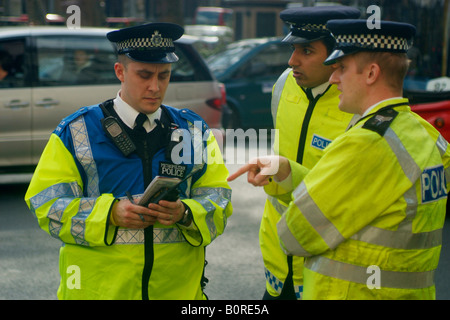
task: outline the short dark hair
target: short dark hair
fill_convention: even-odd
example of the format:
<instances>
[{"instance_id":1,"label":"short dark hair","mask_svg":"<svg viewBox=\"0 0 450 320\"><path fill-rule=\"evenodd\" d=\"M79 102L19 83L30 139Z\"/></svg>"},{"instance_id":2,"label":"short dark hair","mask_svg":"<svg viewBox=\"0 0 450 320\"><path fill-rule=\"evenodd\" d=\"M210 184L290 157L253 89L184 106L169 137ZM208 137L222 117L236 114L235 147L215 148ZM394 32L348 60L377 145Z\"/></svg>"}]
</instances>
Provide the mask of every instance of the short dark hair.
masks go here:
<instances>
[{"instance_id":1,"label":"short dark hair","mask_svg":"<svg viewBox=\"0 0 450 320\"><path fill-rule=\"evenodd\" d=\"M332 51L333 52L335 45L335 40L332 36L328 36L323 39L322 40L324 44L326 47L328 55L331 55Z\"/></svg>"}]
</instances>

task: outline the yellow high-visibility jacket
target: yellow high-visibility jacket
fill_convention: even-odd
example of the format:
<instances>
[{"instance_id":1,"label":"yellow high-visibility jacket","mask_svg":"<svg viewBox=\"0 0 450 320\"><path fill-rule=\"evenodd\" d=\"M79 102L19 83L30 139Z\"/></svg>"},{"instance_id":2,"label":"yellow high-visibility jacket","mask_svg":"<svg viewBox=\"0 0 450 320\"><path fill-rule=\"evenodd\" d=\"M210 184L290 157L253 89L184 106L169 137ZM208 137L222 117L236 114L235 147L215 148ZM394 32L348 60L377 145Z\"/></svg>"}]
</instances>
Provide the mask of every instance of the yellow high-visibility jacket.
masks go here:
<instances>
[{"instance_id":1,"label":"yellow high-visibility jacket","mask_svg":"<svg viewBox=\"0 0 450 320\"><path fill-rule=\"evenodd\" d=\"M434 272L437 267L440 253L450 175L450 148L447 142L428 122L411 112L407 99L395 98L380 103L364 118L344 134L339 137L326 149L323 157L309 172L292 162L293 183L297 186L288 209L279 222L277 228L283 248L290 254L305 257L303 299L435 299Z\"/></svg>"},{"instance_id":2,"label":"yellow high-visibility jacket","mask_svg":"<svg viewBox=\"0 0 450 320\"><path fill-rule=\"evenodd\" d=\"M101 126L102 112L98 105L84 108L63 120L51 136L34 174L25 198L30 209L37 218L41 228L63 243L60 252L60 270L61 280L57 297L62 299L205 299L201 284L205 262L205 247L224 231L228 217L232 214L231 191L226 181L228 171L222 162L210 159L205 163L204 154L221 157L217 143L201 118L189 111L166 107L172 122L188 132L193 140L183 139L187 147L184 152L190 154L188 161L176 165L184 168L186 174L196 167L203 168L180 186L180 198L192 211L193 223L190 229L180 225L164 226L156 222L151 233L140 229L127 229L110 224L110 211L114 202L126 198L127 190L136 198L143 194L145 187L143 175L144 163L135 152L125 157L106 135ZM161 165L171 165L163 146L153 154L149 168L152 176L160 175Z\"/></svg>"},{"instance_id":3,"label":"yellow high-visibility jacket","mask_svg":"<svg viewBox=\"0 0 450 320\"><path fill-rule=\"evenodd\" d=\"M340 93L335 85L330 85L323 94L316 96L314 102L310 102L305 91L299 87L292 75L292 69L287 69L279 78L273 89L272 114L276 131L274 146L274 152L294 161L298 161L307 168L312 168L322 156L326 146L349 127L351 120L355 121L357 117L339 110L338 106ZM291 196L284 199L268 196L260 228L260 246L265 266L266 284L266 289L273 297L280 294L289 271L288 258L281 248L276 228L277 223L286 209ZM296 296L300 300L303 283L303 258L293 257L293 279Z\"/></svg>"}]
</instances>

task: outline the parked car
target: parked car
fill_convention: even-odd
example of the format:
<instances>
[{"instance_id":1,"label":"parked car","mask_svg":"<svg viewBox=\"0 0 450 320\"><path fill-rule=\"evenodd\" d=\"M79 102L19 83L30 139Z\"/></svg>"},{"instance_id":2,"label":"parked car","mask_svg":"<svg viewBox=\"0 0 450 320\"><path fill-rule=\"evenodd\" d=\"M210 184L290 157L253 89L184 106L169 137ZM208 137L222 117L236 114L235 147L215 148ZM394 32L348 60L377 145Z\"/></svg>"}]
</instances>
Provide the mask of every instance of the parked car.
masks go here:
<instances>
[{"instance_id":1,"label":"parked car","mask_svg":"<svg viewBox=\"0 0 450 320\"><path fill-rule=\"evenodd\" d=\"M225 26L232 27L233 10L228 8L216 7L197 7L194 19L194 24L198 25L221 26Z\"/></svg>"},{"instance_id":2,"label":"parked car","mask_svg":"<svg viewBox=\"0 0 450 320\"><path fill-rule=\"evenodd\" d=\"M292 52L291 45L281 42L281 38L259 38L238 41L228 45L224 51L208 57L207 62L211 70L219 81L225 84L227 108L223 115L223 122L225 128L269 128L273 126L271 115L271 96L272 88L277 79L288 66L288 62Z\"/></svg>"},{"instance_id":3,"label":"parked car","mask_svg":"<svg viewBox=\"0 0 450 320\"><path fill-rule=\"evenodd\" d=\"M114 74L114 65L116 58L114 47L106 38L106 33L113 29L93 29L85 28L73 30L63 27L20 27L20 28L0 28L0 50L4 50L12 54L13 64L12 76L8 80L0 82L0 167L32 166L36 164L51 133L62 119L81 107L98 103L115 97L120 87L120 83ZM201 57L191 44L191 40L182 38L176 42L176 52L181 59L173 65L171 83L167 91L164 103L176 107L187 107L203 117L211 128L221 128L221 109L224 96L223 86L214 77ZM82 64L90 67L80 72L77 66Z\"/></svg>"}]
</instances>

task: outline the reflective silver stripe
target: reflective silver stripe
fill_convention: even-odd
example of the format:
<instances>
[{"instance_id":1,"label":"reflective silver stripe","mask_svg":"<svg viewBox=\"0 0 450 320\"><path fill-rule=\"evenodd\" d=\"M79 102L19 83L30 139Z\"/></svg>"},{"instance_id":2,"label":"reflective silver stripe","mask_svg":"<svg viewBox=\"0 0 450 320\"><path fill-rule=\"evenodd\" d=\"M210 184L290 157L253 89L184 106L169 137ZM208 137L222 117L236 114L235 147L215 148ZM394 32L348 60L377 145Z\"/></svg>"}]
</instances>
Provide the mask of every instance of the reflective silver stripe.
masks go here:
<instances>
[{"instance_id":1,"label":"reflective silver stripe","mask_svg":"<svg viewBox=\"0 0 450 320\"><path fill-rule=\"evenodd\" d=\"M89 216L94 207L97 198L81 198L80 201L78 213L72 218L71 233L74 238L75 242L80 245L89 246L89 243L85 240L86 220Z\"/></svg>"},{"instance_id":2,"label":"reflective silver stripe","mask_svg":"<svg viewBox=\"0 0 450 320\"><path fill-rule=\"evenodd\" d=\"M292 70L291 68L287 68L283 73L278 79L274 86L272 95L271 106L271 111L273 120L274 128L276 128L276 120L278 108L284 86L289 74Z\"/></svg>"},{"instance_id":3,"label":"reflective silver stripe","mask_svg":"<svg viewBox=\"0 0 450 320\"><path fill-rule=\"evenodd\" d=\"M346 240L333 224L323 213L310 196L307 190L304 181L293 191L294 202L303 215L314 228L326 243L330 249L333 249L342 242Z\"/></svg>"},{"instance_id":4,"label":"reflective silver stripe","mask_svg":"<svg viewBox=\"0 0 450 320\"><path fill-rule=\"evenodd\" d=\"M427 232L417 233L413 233L412 228L412 222L417 215L418 201L415 189L415 184L421 174L421 170L414 160L406 150L401 141L390 127L386 132L385 137L396 157L405 174L412 183L412 187L404 194L404 198L407 205L406 210L406 218L400 224L396 231L392 231L378 228L371 226L366 227L350 238L361 241L390 248L405 249L425 249L435 247L441 245L442 241L442 230L440 229ZM438 149L445 144L438 139L437 145Z\"/></svg>"},{"instance_id":5,"label":"reflective silver stripe","mask_svg":"<svg viewBox=\"0 0 450 320\"><path fill-rule=\"evenodd\" d=\"M65 197L79 197L82 193L81 189L75 181L70 183L61 183L53 185L47 188L34 196L30 200L30 209L35 215L35 211L44 204L54 199Z\"/></svg>"},{"instance_id":6,"label":"reflective silver stripe","mask_svg":"<svg viewBox=\"0 0 450 320\"><path fill-rule=\"evenodd\" d=\"M279 202L276 198L272 196L268 196L268 199L269 201L277 212L281 215L288 209L288 206L286 206Z\"/></svg>"},{"instance_id":7,"label":"reflective silver stripe","mask_svg":"<svg viewBox=\"0 0 450 320\"><path fill-rule=\"evenodd\" d=\"M153 228L153 243L157 244L172 243L176 243L187 242L178 228ZM119 228L117 234L114 244L125 245L144 244L144 229L135 229ZM133 195L133 199L142 197L142 193L137 195ZM118 198L121 200L126 199L128 197L124 196Z\"/></svg>"},{"instance_id":8,"label":"reflective silver stripe","mask_svg":"<svg viewBox=\"0 0 450 320\"><path fill-rule=\"evenodd\" d=\"M448 143L442 135L439 135L438 139L437 140L436 145L441 155L441 157L443 157L448 147ZM445 175L447 183L449 183L450 181L450 167L449 167L445 169Z\"/></svg>"},{"instance_id":9,"label":"reflective silver stripe","mask_svg":"<svg viewBox=\"0 0 450 320\"><path fill-rule=\"evenodd\" d=\"M312 255L304 249L294 236L290 230L285 219L287 215L283 215L277 224L277 232L279 237L282 242L282 248L285 253L289 255L295 255L297 256L308 257Z\"/></svg>"},{"instance_id":10,"label":"reflective silver stripe","mask_svg":"<svg viewBox=\"0 0 450 320\"><path fill-rule=\"evenodd\" d=\"M42 191L30 199L30 208L34 215L36 215L36 210L47 202L57 199L52 205L48 211L47 216L49 220L49 232L52 237L60 239L59 235L62 227L62 220L63 214L67 207L73 200L75 198L79 198L82 194L82 190L76 182L70 183L62 183L51 186Z\"/></svg>"},{"instance_id":11,"label":"reflective silver stripe","mask_svg":"<svg viewBox=\"0 0 450 320\"><path fill-rule=\"evenodd\" d=\"M56 200L53 204L48 212L47 217L49 220L49 232L51 236L57 239L60 239L59 235L62 227L63 226L62 219L63 214L68 205L73 201L73 197L70 198L64 197Z\"/></svg>"},{"instance_id":12,"label":"reflective silver stripe","mask_svg":"<svg viewBox=\"0 0 450 320\"><path fill-rule=\"evenodd\" d=\"M87 179L87 184L85 187L85 192L89 198L82 198L80 201L80 205L78 214L72 218L71 232L77 244L85 245L89 245L85 240L86 219L88 218L95 204L96 197L100 196L99 187L99 180L97 168L93 156L86 125L83 116L81 116L71 122L69 126L73 141L75 155L85 171Z\"/></svg>"},{"instance_id":13,"label":"reflective silver stripe","mask_svg":"<svg viewBox=\"0 0 450 320\"><path fill-rule=\"evenodd\" d=\"M213 203L217 204L221 209L225 210L229 204L231 200L231 190L224 188L207 188L203 187L201 188L197 188L192 190L192 194L191 198L201 204L207 213L205 219L207 225L211 236L211 240L217 238L218 234L216 226L214 222L214 215L216 208ZM227 223L227 219L226 215L223 215L223 224L225 227Z\"/></svg>"},{"instance_id":14,"label":"reflective silver stripe","mask_svg":"<svg viewBox=\"0 0 450 320\"><path fill-rule=\"evenodd\" d=\"M153 228L153 243L156 244L182 243L186 241L181 232L178 228ZM144 244L144 229L129 229L119 228L114 244L123 245L127 245Z\"/></svg>"},{"instance_id":15,"label":"reflective silver stripe","mask_svg":"<svg viewBox=\"0 0 450 320\"><path fill-rule=\"evenodd\" d=\"M73 141L75 151L75 155L85 171L88 180L87 182L87 186L85 186L85 190L88 197L96 197L100 195L99 188L99 180L98 173L95 161L94 161L90 144L87 130L83 116L80 116L72 122L69 126Z\"/></svg>"},{"instance_id":16,"label":"reflective silver stripe","mask_svg":"<svg viewBox=\"0 0 450 320\"><path fill-rule=\"evenodd\" d=\"M412 232L412 223L417 213L418 202L415 190L415 184L405 193L404 197L407 204L406 213L406 217L399 225L396 231L382 229L371 226L367 226L351 237L351 239L386 247L400 249L427 249L441 245L442 241L442 229L434 230L429 232L415 233Z\"/></svg>"},{"instance_id":17,"label":"reflective silver stripe","mask_svg":"<svg viewBox=\"0 0 450 320\"><path fill-rule=\"evenodd\" d=\"M305 267L313 271L329 277L335 278L366 285L371 273L368 273L368 268L329 259L322 256L313 256L315 257L305 259ZM380 270L380 287L407 289L414 289L427 288L434 285L434 270L421 272L403 272Z\"/></svg>"},{"instance_id":18,"label":"reflective silver stripe","mask_svg":"<svg viewBox=\"0 0 450 320\"><path fill-rule=\"evenodd\" d=\"M265 269L265 276L266 280L273 289L279 294L281 294L284 283L281 281L266 268ZM294 285L294 291L297 299L302 299L303 290L303 286L301 285Z\"/></svg>"},{"instance_id":19,"label":"reflective silver stripe","mask_svg":"<svg viewBox=\"0 0 450 320\"><path fill-rule=\"evenodd\" d=\"M406 150L401 141L396 134L392 129L393 128L388 128L384 136L389 145L396 156L399 163L402 168L405 175L410 180L412 184L415 184L419 176L421 175L422 171L411 156Z\"/></svg>"},{"instance_id":20,"label":"reflective silver stripe","mask_svg":"<svg viewBox=\"0 0 450 320\"><path fill-rule=\"evenodd\" d=\"M377 228L375 227L369 226L350 238L352 239L386 247L400 249L425 249L435 247L441 245L442 239L442 229L434 230L435 231L412 234L411 231L403 230L391 231Z\"/></svg>"}]
</instances>

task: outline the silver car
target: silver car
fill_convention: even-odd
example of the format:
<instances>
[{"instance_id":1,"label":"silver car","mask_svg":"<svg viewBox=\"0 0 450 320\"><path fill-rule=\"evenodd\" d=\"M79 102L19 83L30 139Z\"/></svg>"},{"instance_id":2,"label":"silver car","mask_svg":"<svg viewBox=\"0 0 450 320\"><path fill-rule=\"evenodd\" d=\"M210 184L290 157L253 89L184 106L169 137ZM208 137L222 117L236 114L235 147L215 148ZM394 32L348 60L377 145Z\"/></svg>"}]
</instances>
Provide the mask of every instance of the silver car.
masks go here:
<instances>
[{"instance_id":1,"label":"silver car","mask_svg":"<svg viewBox=\"0 0 450 320\"><path fill-rule=\"evenodd\" d=\"M74 30L63 27L20 27L18 28L0 28L0 52L7 52L10 56L10 71L8 77L0 81L0 169L16 167L31 166L36 164L51 133L62 119L81 107L99 103L115 97L121 85L114 73L114 64L116 60L115 49L107 39L105 34L112 29L99 29L83 28ZM224 86L215 79L189 39L182 38L176 42L176 53L181 59L173 65L171 83L167 91L164 104L182 108L188 108L201 115L211 128L217 129L221 127L222 106L225 100Z\"/></svg>"}]
</instances>

